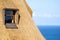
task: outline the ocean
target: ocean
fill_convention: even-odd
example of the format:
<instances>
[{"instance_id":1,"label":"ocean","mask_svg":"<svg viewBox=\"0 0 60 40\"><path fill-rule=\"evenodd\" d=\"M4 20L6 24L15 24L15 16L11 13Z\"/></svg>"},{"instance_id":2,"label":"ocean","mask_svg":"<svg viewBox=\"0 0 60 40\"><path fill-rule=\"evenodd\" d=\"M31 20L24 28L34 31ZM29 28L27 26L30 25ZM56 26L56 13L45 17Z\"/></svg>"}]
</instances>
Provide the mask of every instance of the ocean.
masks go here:
<instances>
[{"instance_id":1,"label":"ocean","mask_svg":"<svg viewBox=\"0 0 60 40\"><path fill-rule=\"evenodd\" d=\"M38 28L42 34L46 39L47 40L60 40L60 26L38 26Z\"/></svg>"}]
</instances>

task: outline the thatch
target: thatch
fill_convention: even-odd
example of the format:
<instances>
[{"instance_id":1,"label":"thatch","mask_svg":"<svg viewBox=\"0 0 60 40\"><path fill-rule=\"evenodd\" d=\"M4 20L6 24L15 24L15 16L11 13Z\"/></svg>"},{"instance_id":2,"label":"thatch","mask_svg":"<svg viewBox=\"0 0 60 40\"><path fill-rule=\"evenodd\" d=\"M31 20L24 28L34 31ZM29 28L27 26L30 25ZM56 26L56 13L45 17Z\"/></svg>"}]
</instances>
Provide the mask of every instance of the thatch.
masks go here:
<instances>
[{"instance_id":1,"label":"thatch","mask_svg":"<svg viewBox=\"0 0 60 40\"><path fill-rule=\"evenodd\" d=\"M32 12L28 5L26 4L25 0L0 0L0 40L45 40L41 33L41 31L40 33L36 25L32 19ZM17 22L17 16L16 18L15 22L16 20L16 26L19 28L17 29L13 29L9 28L11 29L6 28L5 23L4 25L5 20L4 22L5 19L4 14L4 9L18 9L19 11L18 12L20 16L19 25Z\"/></svg>"}]
</instances>

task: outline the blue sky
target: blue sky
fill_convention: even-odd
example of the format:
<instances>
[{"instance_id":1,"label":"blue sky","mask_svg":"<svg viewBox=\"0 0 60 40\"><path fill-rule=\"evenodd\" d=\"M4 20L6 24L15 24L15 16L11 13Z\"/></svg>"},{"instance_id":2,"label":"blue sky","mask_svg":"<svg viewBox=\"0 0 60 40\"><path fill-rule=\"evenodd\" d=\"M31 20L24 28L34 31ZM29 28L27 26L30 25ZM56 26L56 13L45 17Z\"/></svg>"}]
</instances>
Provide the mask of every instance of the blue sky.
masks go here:
<instances>
[{"instance_id":1,"label":"blue sky","mask_svg":"<svg viewBox=\"0 0 60 40\"><path fill-rule=\"evenodd\" d=\"M60 0L26 0L29 5L31 8L33 12L33 19L37 25L60 25Z\"/></svg>"}]
</instances>

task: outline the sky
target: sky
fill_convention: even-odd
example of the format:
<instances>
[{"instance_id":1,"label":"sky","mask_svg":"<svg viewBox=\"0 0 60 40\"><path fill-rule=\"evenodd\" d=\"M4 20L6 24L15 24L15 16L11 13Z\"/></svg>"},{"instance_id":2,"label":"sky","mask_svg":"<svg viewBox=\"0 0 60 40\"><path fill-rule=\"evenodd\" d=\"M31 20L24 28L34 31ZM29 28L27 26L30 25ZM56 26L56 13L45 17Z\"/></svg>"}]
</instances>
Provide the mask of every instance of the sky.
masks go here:
<instances>
[{"instance_id":1,"label":"sky","mask_svg":"<svg viewBox=\"0 0 60 40\"><path fill-rule=\"evenodd\" d=\"M33 19L37 25L60 25L60 0L26 0L31 9L32 9L33 13Z\"/></svg>"}]
</instances>

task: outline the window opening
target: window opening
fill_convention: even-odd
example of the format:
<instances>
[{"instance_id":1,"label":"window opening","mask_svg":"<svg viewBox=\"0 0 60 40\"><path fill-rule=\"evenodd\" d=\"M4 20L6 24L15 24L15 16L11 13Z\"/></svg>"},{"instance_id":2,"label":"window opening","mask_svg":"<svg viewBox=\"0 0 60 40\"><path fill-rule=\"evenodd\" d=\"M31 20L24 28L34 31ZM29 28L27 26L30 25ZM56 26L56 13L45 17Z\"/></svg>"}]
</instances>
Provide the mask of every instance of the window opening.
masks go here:
<instances>
[{"instance_id":1,"label":"window opening","mask_svg":"<svg viewBox=\"0 0 60 40\"><path fill-rule=\"evenodd\" d=\"M18 10L14 9L5 9L5 22L6 28L17 28L17 27L15 23L15 14L16 14Z\"/></svg>"}]
</instances>

